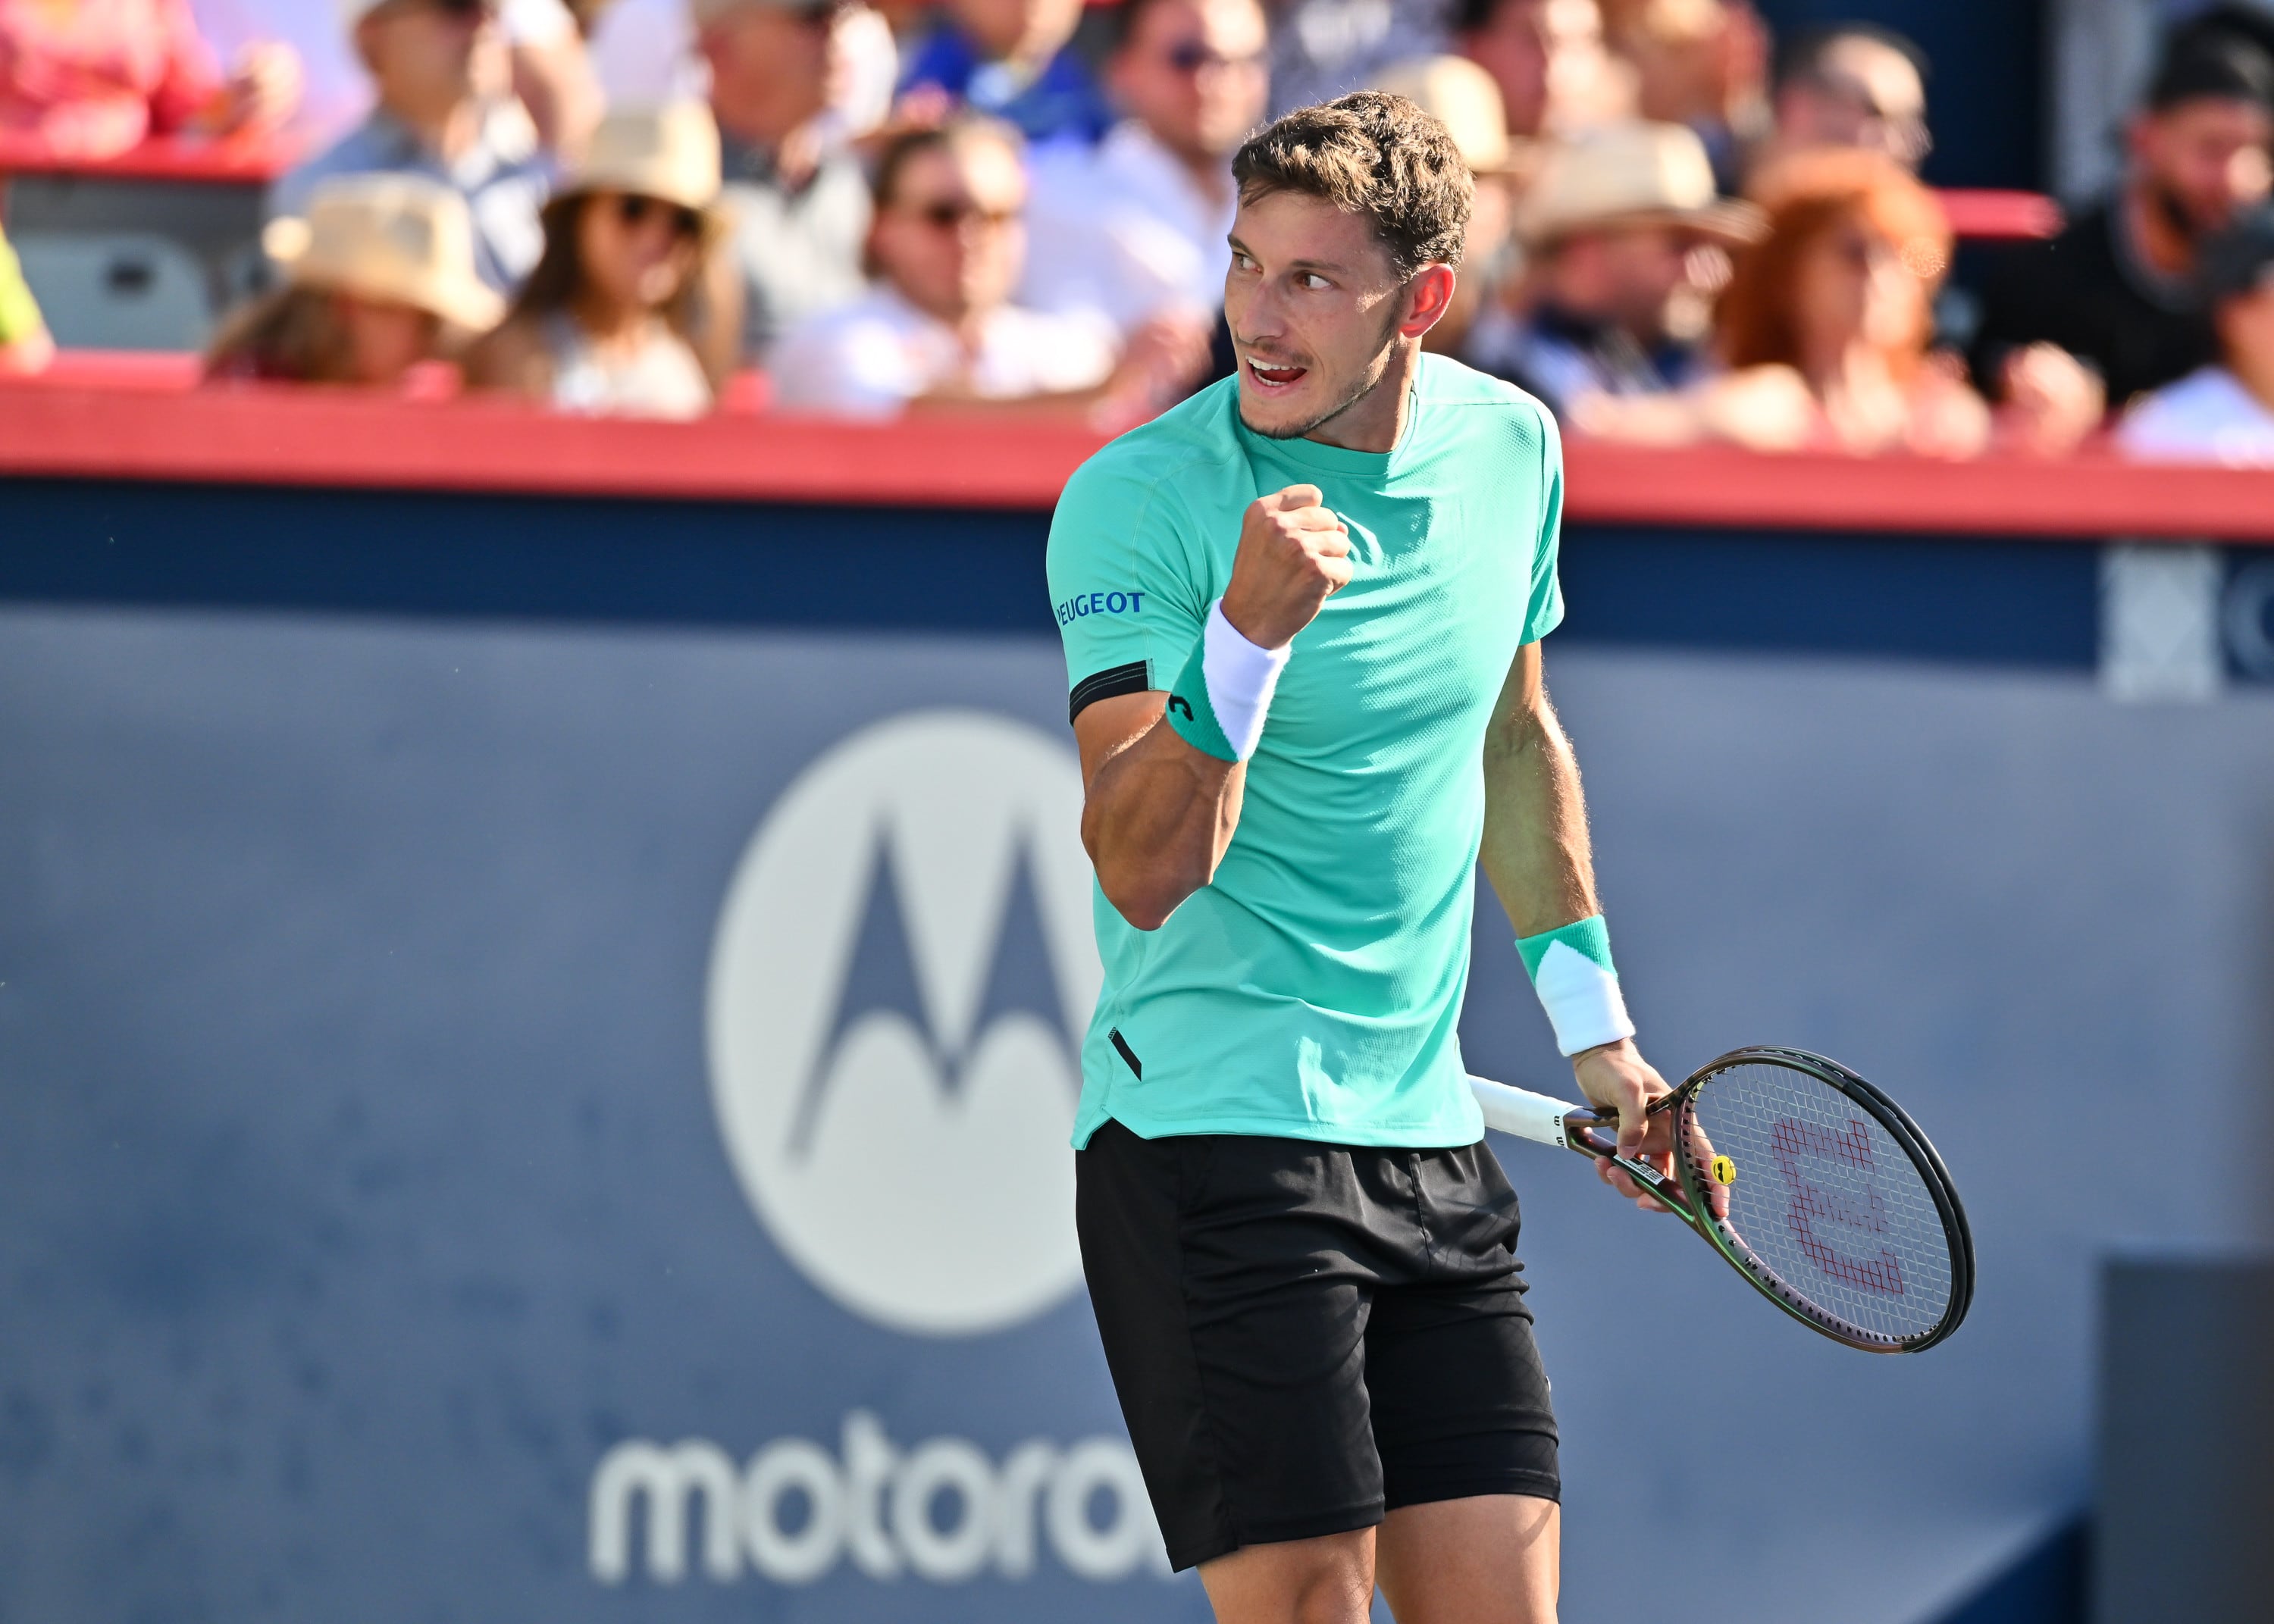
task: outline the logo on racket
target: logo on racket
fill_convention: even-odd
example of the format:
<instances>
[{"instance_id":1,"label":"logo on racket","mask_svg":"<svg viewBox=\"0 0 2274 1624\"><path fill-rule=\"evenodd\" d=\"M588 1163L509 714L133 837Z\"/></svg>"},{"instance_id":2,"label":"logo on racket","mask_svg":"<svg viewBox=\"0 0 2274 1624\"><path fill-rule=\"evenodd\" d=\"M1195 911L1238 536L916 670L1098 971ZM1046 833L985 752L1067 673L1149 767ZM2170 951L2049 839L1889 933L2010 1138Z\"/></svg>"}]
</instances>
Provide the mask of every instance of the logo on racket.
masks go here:
<instances>
[{"instance_id":1,"label":"logo on racket","mask_svg":"<svg viewBox=\"0 0 2274 1624\"><path fill-rule=\"evenodd\" d=\"M867 727L827 751L784 791L751 840L730 886L712 947L707 1018L713 1101L734 1171L772 1239L809 1279L844 1307L897 1331L970 1335L1012 1327L1057 1304L1080 1282L1068 1137L1079 1086L1078 1037L1101 981L1091 932L1089 868L1078 839L1082 789L1072 753L1037 729L984 712L911 712Z\"/></svg>"},{"instance_id":2,"label":"logo on racket","mask_svg":"<svg viewBox=\"0 0 2274 1624\"><path fill-rule=\"evenodd\" d=\"M1787 1116L1778 1120L1770 1135L1771 1151L1790 1194L1786 1220L1805 1254L1827 1275L1877 1295L1899 1297L1906 1293L1901 1259L1891 1247L1872 1238L1889 1233L1888 1214L1875 1184L1872 1147L1867 1124L1853 1119L1841 1131Z\"/></svg>"}]
</instances>

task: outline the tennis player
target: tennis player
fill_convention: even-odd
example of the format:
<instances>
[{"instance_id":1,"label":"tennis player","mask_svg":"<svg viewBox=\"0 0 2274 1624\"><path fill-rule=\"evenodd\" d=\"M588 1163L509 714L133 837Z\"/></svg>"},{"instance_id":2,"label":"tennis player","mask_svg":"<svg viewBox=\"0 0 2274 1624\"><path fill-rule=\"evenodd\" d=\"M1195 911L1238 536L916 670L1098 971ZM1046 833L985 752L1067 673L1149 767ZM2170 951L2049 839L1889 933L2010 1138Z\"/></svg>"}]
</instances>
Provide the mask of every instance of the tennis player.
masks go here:
<instances>
[{"instance_id":1,"label":"tennis player","mask_svg":"<svg viewBox=\"0 0 2274 1624\"><path fill-rule=\"evenodd\" d=\"M1445 128L1404 99L1364 92L1287 115L1241 149L1225 305L1239 372L1099 452L1068 483L1050 530L1048 572L1068 659L1105 984L1086 1041L1076 1134L1080 1244L1105 1352L1172 1562L1199 1569L1221 1624L1360 1624L1378 1581L1401 1624L1548 1624L1556 1611L1559 1533L1557 1432L1516 1260L1517 1201L1483 1139L1457 1038L1480 856L1585 1097L1618 1112L1627 1154L1645 1152L1642 1109L1666 1086L1636 1050L1596 901L1578 771L1542 685L1540 640L1557 624L1561 455L1554 423L1536 399L1420 348L1453 293L1473 184Z\"/></svg>"}]
</instances>

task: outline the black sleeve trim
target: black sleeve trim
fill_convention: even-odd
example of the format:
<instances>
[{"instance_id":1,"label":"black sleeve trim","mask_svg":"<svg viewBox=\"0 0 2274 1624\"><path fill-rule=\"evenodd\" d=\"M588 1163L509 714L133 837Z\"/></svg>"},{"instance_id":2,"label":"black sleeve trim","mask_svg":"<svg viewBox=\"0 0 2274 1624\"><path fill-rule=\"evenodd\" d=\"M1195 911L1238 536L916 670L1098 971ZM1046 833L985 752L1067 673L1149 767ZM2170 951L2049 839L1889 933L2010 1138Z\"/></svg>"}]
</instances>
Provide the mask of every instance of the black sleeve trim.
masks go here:
<instances>
[{"instance_id":1,"label":"black sleeve trim","mask_svg":"<svg viewBox=\"0 0 2274 1624\"><path fill-rule=\"evenodd\" d=\"M1141 660L1094 673L1075 685L1070 695L1068 712L1070 724L1087 706L1103 699L1147 691L1150 688L1148 662Z\"/></svg>"}]
</instances>

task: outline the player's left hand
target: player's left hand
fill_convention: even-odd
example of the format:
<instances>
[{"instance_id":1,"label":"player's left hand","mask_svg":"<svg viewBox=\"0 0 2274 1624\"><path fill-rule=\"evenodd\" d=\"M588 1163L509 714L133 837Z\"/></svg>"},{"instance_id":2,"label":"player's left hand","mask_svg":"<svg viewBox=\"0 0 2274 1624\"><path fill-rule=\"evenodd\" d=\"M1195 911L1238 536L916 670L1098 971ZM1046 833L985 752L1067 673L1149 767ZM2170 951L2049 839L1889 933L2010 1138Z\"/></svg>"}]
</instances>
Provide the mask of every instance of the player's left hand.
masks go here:
<instances>
[{"instance_id":1,"label":"player's left hand","mask_svg":"<svg viewBox=\"0 0 2274 1624\"><path fill-rule=\"evenodd\" d=\"M1585 1099L1599 1109L1615 1116L1619 1124L1618 1146L1621 1155L1645 1160L1672 1177L1671 1122L1668 1116L1648 1117L1649 1103L1672 1091L1660 1075L1643 1057L1630 1038L1581 1052L1573 1057L1574 1075ZM1670 1210L1626 1173L1607 1160L1596 1162L1599 1177L1645 1211L1664 1212Z\"/></svg>"}]
</instances>

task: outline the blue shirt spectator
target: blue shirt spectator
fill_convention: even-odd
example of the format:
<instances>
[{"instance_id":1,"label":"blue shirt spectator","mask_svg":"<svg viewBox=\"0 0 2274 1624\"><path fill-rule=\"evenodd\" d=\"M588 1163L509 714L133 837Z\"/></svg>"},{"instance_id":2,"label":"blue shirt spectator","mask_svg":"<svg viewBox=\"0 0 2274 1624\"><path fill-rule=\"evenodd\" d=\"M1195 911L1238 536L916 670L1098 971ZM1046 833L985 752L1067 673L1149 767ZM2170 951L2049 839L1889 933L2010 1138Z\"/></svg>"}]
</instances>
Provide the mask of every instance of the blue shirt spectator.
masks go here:
<instances>
[{"instance_id":1,"label":"blue shirt spectator","mask_svg":"<svg viewBox=\"0 0 2274 1624\"><path fill-rule=\"evenodd\" d=\"M951 0L940 26L916 48L901 79L903 93L932 90L973 109L1010 123L1035 145L1065 141L1094 144L1115 121L1113 110L1084 61L1067 45L1081 18L1080 0Z\"/></svg>"},{"instance_id":2,"label":"blue shirt spectator","mask_svg":"<svg viewBox=\"0 0 2274 1624\"><path fill-rule=\"evenodd\" d=\"M486 99L482 89L505 81L505 41L491 7L448 4L438 0L363 0L352 30L357 52L373 81L376 106L367 119L331 147L282 177L270 192L270 214L301 214L317 183L338 176L371 173L411 174L435 180L463 195L474 222L476 269L485 283L501 293L512 292L536 263L545 242L539 213L554 179L553 164L540 150L534 127L517 102Z\"/></svg>"}]
</instances>

